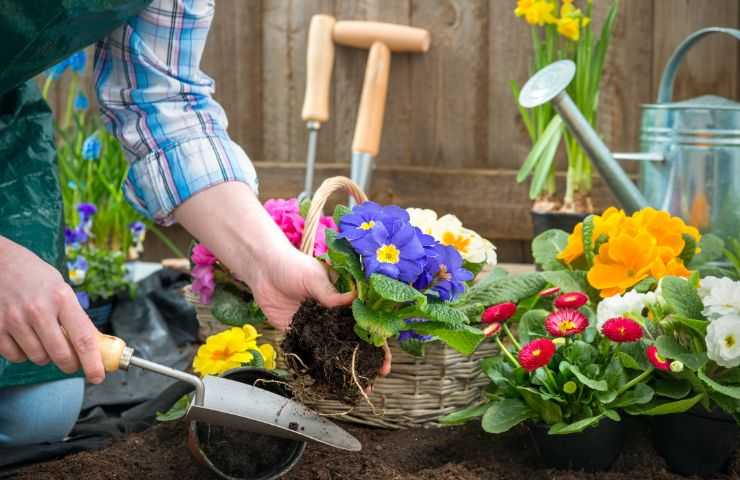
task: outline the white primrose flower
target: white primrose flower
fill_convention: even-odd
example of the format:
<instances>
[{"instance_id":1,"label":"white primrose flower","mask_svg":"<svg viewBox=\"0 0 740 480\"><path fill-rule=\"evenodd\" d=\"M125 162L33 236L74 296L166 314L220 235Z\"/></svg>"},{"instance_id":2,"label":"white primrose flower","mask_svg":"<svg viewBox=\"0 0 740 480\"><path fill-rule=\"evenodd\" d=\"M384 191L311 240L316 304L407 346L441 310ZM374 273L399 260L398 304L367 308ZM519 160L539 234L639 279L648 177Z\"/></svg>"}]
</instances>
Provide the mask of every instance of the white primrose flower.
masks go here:
<instances>
[{"instance_id":1,"label":"white primrose flower","mask_svg":"<svg viewBox=\"0 0 740 480\"><path fill-rule=\"evenodd\" d=\"M497 257L494 245L472 230L463 227L462 222L454 215L448 214L438 218L437 213L428 209L408 208L407 211L410 217L410 223L419 228L425 233L431 235L442 244L454 247L461 255L464 260L473 263L487 263L494 266L497 262Z\"/></svg>"},{"instance_id":2,"label":"white primrose flower","mask_svg":"<svg viewBox=\"0 0 740 480\"><path fill-rule=\"evenodd\" d=\"M708 277L701 280L699 290L699 294L705 307L702 313L710 320L714 320L726 315L740 315L740 282L732 280L728 278Z\"/></svg>"},{"instance_id":3,"label":"white primrose flower","mask_svg":"<svg viewBox=\"0 0 740 480\"><path fill-rule=\"evenodd\" d=\"M605 322L613 318L625 316L627 314L641 315L644 308L657 302L657 296L652 292L642 294L632 290L622 295L615 295L604 299L597 305L597 326L600 331Z\"/></svg>"},{"instance_id":4,"label":"white primrose flower","mask_svg":"<svg viewBox=\"0 0 740 480\"><path fill-rule=\"evenodd\" d=\"M709 324L705 339L707 347L707 354L709 358L722 367L729 368L737 367L740 363L740 316L734 314L720 317Z\"/></svg>"},{"instance_id":5,"label":"white primrose flower","mask_svg":"<svg viewBox=\"0 0 740 480\"><path fill-rule=\"evenodd\" d=\"M407 211L409 215L411 224L422 230L422 232L428 235L432 235L433 227L437 220L438 216L436 212L430 209L408 208Z\"/></svg>"}]
</instances>

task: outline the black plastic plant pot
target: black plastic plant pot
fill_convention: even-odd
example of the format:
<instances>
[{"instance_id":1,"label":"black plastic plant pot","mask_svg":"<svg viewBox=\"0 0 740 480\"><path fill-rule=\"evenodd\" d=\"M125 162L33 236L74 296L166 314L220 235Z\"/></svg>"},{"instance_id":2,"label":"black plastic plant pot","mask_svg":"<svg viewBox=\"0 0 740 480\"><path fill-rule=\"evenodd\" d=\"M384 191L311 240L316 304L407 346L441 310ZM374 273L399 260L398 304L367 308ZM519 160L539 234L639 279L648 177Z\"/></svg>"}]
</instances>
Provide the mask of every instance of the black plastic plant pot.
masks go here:
<instances>
[{"instance_id":1,"label":"black plastic plant pot","mask_svg":"<svg viewBox=\"0 0 740 480\"><path fill-rule=\"evenodd\" d=\"M609 419L602 419L597 426L589 428L581 432L568 435L548 435L549 426L541 423L530 424L530 431L539 454L546 467L567 470L582 470L588 472L595 472L609 469L621 452L625 434L625 428L623 422L616 422Z\"/></svg>"},{"instance_id":2,"label":"black plastic plant pot","mask_svg":"<svg viewBox=\"0 0 740 480\"><path fill-rule=\"evenodd\" d=\"M99 331L108 332L110 328L110 321L115 300L111 299L89 308L85 311Z\"/></svg>"},{"instance_id":3,"label":"black plastic plant pot","mask_svg":"<svg viewBox=\"0 0 740 480\"><path fill-rule=\"evenodd\" d=\"M190 422L188 434L188 444L191 452L197 461L209 469L222 479L233 480L271 480L280 478L298 463L305 450L306 442L280 438L196 422ZM292 396L288 388L280 382L281 378L272 372L262 369L246 367L231 370L225 373L224 377L263 388L287 397ZM278 381L260 383L259 380ZM244 402L251 401L245 397Z\"/></svg>"},{"instance_id":4,"label":"black plastic plant pot","mask_svg":"<svg viewBox=\"0 0 740 480\"><path fill-rule=\"evenodd\" d=\"M653 438L655 450L665 459L669 469L675 473L687 475L711 476L726 469L738 445L738 436L740 429L734 419L729 415L718 409L709 412L698 405L688 412L654 417L653 422Z\"/></svg>"},{"instance_id":5,"label":"black plastic plant pot","mask_svg":"<svg viewBox=\"0 0 740 480\"><path fill-rule=\"evenodd\" d=\"M544 232L551 229L559 229L570 233L578 223L582 222L589 214L582 213L541 212L540 212L531 211L531 215L533 224L535 237Z\"/></svg>"}]
</instances>

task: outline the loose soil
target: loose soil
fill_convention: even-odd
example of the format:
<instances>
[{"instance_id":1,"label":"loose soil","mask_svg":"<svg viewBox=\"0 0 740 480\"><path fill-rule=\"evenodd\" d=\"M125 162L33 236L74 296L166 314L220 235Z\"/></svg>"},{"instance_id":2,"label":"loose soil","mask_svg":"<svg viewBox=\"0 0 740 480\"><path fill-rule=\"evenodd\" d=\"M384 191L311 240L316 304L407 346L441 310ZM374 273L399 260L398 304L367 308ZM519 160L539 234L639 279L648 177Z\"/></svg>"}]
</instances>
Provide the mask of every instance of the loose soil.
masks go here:
<instances>
[{"instance_id":1,"label":"loose soil","mask_svg":"<svg viewBox=\"0 0 740 480\"><path fill-rule=\"evenodd\" d=\"M305 373L315 381L310 387L310 394L323 398L335 398L350 404L356 404L362 397L361 391L357 384L364 390L373 383L383 363L384 351L358 338L354 331L355 322L350 307L327 309L312 300L304 303L293 318L292 326L281 346L286 356L286 361L294 371ZM300 399L302 395L298 390L295 395Z\"/></svg>"},{"instance_id":2,"label":"loose soil","mask_svg":"<svg viewBox=\"0 0 740 480\"><path fill-rule=\"evenodd\" d=\"M664 461L655 454L645 433L636 429L630 429L625 450L610 471L590 474L544 469L533 447L527 430L521 427L506 434L494 436L484 433L476 422L460 427L390 431L351 426L345 427L363 443L363 451L354 453L341 451L318 445L310 444L301 462L283 478L290 480L336 480L340 479L373 480L464 480L495 479L508 480L535 479L572 480L683 479L666 471ZM127 480L154 478L165 480L190 480L216 478L192 461L186 446L186 425L181 423L159 425L145 432L133 435L102 451L76 454L57 461L27 467L18 474L18 480L82 479ZM740 479L740 465L736 455L729 472L715 478L725 480Z\"/></svg>"}]
</instances>

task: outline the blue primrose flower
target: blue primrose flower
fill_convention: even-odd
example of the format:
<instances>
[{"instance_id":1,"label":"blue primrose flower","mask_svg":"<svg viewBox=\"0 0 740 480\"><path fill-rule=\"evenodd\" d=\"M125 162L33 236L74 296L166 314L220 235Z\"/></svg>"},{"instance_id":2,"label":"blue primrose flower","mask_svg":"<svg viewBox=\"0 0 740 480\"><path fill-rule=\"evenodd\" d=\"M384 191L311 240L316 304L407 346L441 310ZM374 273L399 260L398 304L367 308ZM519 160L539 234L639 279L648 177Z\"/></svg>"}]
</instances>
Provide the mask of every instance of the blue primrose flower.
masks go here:
<instances>
[{"instance_id":1,"label":"blue primrose flower","mask_svg":"<svg viewBox=\"0 0 740 480\"><path fill-rule=\"evenodd\" d=\"M89 107L89 101L86 95L82 91L78 91L74 101L74 109L80 111L86 111Z\"/></svg>"},{"instance_id":2,"label":"blue primrose flower","mask_svg":"<svg viewBox=\"0 0 740 480\"><path fill-rule=\"evenodd\" d=\"M102 145L97 133L91 135L83 142L82 149L82 157L86 160L96 160L100 157Z\"/></svg>"},{"instance_id":3,"label":"blue primrose flower","mask_svg":"<svg viewBox=\"0 0 740 480\"><path fill-rule=\"evenodd\" d=\"M438 269L433 283L432 290L438 294L440 299L446 301L450 301L455 299L465 291L465 282L469 281L473 279L473 273L463 267L463 260L461 256L454 247L442 245L437 245L435 249L437 253L436 261L438 265Z\"/></svg>"},{"instance_id":4,"label":"blue primrose flower","mask_svg":"<svg viewBox=\"0 0 740 480\"><path fill-rule=\"evenodd\" d=\"M397 222L392 222L388 229L384 223L380 222L370 229L370 233L352 242L352 246L362 257L365 273L368 277L374 273L379 273L407 283L413 283L422 271L425 257L425 250L415 232L414 227L407 223Z\"/></svg>"},{"instance_id":5,"label":"blue primrose flower","mask_svg":"<svg viewBox=\"0 0 740 480\"><path fill-rule=\"evenodd\" d=\"M435 238L430 235L425 234L417 227L415 227L415 232L425 250L426 256L422 271L413 286L418 290L422 291L426 289L430 286L439 270L439 255L437 247L439 243Z\"/></svg>"},{"instance_id":6,"label":"blue primrose flower","mask_svg":"<svg viewBox=\"0 0 740 480\"><path fill-rule=\"evenodd\" d=\"M401 342L414 340L423 341L421 342L431 341L434 337L430 335L425 335L419 334L412 330L407 330L405 331L400 331L398 339Z\"/></svg>"},{"instance_id":7,"label":"blue primrose flower","mask_svg":"<svg viewBox=\"0 0 740 480\"><path fill-rule=\"evenodd\" d=\"M338 238L344 238L352 243L363 238L367 235L371 233L373 229L381 225L387 228L391 228L393 224L400 223L409 223L409 218L408 213L404 210L394 206L383 207L375 202L367 201L352 208L351 212L343 216L340 221Z\"/></svg>"},{"instance_id":8,"label":"blue primrose flower","mask_svg":"<svg viewBox=\"0 0 740 480\"><path fill-rule=\"evenodd\" d=\"M86 54L84 50L80 50L69 57L67 61L68 61L70 67L74 72L79 73L83 72L85 68L86 64Z\"/></svg>"}]
</instances>

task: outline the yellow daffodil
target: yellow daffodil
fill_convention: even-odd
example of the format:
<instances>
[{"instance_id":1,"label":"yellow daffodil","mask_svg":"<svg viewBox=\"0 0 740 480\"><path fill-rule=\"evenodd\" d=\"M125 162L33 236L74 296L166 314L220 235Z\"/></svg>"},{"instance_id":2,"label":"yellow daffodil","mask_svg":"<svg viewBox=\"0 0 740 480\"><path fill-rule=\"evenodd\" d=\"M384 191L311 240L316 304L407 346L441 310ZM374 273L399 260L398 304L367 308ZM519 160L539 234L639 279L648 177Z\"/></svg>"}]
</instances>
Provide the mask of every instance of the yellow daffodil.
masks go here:
<instances>
[{"instance_id":1,"label":"yellow daffodil","mask_svg":"<svg viewBox=\"0 0 740 480\"><path fill-rule=\"evenodd\" d=\"M546 0L518 0L516 9L514 11L517 16L521 17L523 16L530 25L535 25L542 26L546 24L554 24L558 20L553 16L553 12L555 5Z\"/></svg>"},{"instance_id":2,"label":"yellow daffodil","mask_svg":"<svg viewBox=\"0 0 740 480\"><path fill-rule=\"evenodd\" d=\"M532 7L536 0L518 0L517 5L514 11L515 15L519 17L524 17Z\"/></svg>"},{"instance_id":3,"label":"yellow daffodil","mask_svg":"<svg viewBox=\"0 0 740 480\"><path fill-rule=\"evenodd\" d=\"M254 326L246 325L241 328L235 327L208 337L205 344L198 349L193 364L194 371L202 376L209 375L219 375L231 369L250 364L254 358L250 350L257 349L256 339L260 336Z\"/></svg>"},{"instance_id":4,"label":"yellow daffodil","mask_svg":"<svg viewBox=\"0 0 740 480\"><path fill-rule=\"evenodd\" d=\"M572 41L577 42L580 38L580 26L581 22L579 18L573 17L563 17L557 20L557 27L558 33Z\"/></svg>"}]
</instances>

